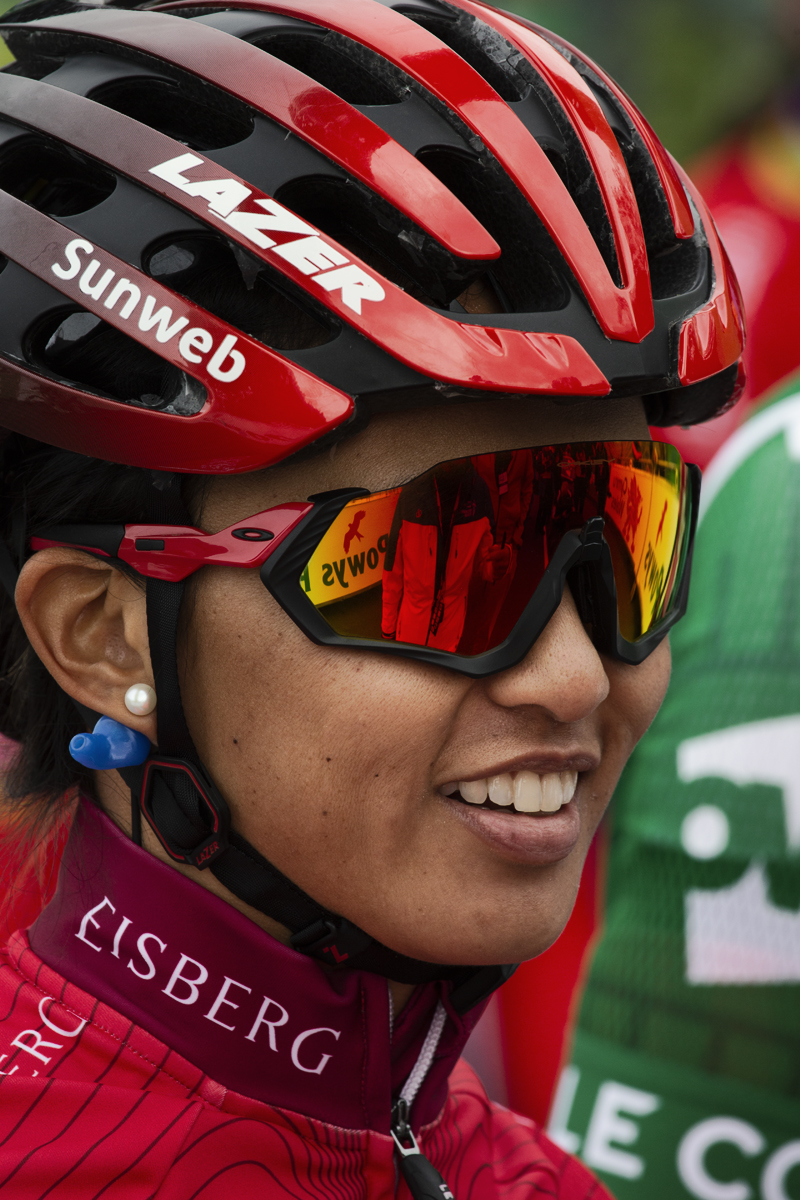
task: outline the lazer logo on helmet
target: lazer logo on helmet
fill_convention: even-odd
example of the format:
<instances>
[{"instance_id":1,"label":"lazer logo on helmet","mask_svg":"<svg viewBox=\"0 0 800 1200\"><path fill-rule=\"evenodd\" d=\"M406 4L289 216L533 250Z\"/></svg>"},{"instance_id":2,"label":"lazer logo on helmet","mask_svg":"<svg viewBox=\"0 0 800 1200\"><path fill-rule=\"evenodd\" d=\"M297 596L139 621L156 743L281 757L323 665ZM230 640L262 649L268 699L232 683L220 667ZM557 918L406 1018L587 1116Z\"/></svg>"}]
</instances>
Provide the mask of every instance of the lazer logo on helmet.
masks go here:
<instances>
[{"instance_id":1,"label":"lazer logo on helmet","mask_svg":"<svg viewBox=\"0 0 800 1200\"><path fill-rule=\"evenodd\" d=\"M98 303L103 296L103 306L125 320L131 319L138 310L137 328L144 334L153 330L158 344L166 344L179 334L178 352L187 363L198 364L213 350L205 365L207 373L221 382L233 382L241 376L246 364L245 356L234 348L238 340L235 335L225 335L214 349L214 337L209 330L200 326L185 328L191 324L187 316L179 316L173 320L173 309L167 305L156 308L158 301L155 295L147 294L142 299L142 289L126 277L116 278L116 272L108 266L104 271L100 258L92 258L87 262L79 256L95 254L95 247L85 238L73 238L63 249L66 265L58 262L51 265L52 272L61 280L68 281L80 276L78 283L81 292Z\"/></svg>"},{"instance_id":2,"label":"lazer logo on helmet","mask_svg":"<svg viewBox=\"0 0 800 1200\"><path fill-rule=\"evenodd\" d=\"M189 180L184 174L200 166L214 166L197 155L186 153L150 168L150 172L187 195L206 199L210 214L218 217L260 249L272 251L328 293L340 292L343 304L360 315L363 301L383 301L385 292L379 281L351 261L339 250L324 240L315 228L271 198L259 193L233 177ZM240 206L247 200L259 209L243 210ZM295 235L289 240L280 240L282 235Z\"/></svg>"}]
</instances>

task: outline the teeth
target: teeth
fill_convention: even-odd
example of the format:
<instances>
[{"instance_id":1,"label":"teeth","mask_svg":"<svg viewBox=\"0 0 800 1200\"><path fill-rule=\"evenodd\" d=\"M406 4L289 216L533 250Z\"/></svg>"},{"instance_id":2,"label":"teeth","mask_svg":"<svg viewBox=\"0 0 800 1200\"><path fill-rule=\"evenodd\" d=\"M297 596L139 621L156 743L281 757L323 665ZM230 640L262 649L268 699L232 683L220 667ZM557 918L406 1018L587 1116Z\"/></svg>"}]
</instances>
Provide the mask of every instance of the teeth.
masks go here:
<instances>
[{"instance_id":1,"label":"teeth","mask_svg":"<svg viewBox=\"0 0 800 1200\"><path fill-rule=\"evenodd\" d=\"M577 786L578 774L575 770L541 775L526 769L515 774L507 773L480 780L447 784L440 789L443 794L449 796L458 792L465 801L474 805L483 805L488 799L496 805L506 807L513 806L516 811L526 813L553 813L572 800Z\"/></svg>"},{"instance_id":2,"label":"teeth","mask_svg":"<svg viewBox=\"0 0 800 1200\"><path fill-rule=\"evenodd\" d=\"M489 799L494 803L501 806L511 806L514 802L514 794L513 781L510 774L502 774L491 778L488 782L488 789Z\"/></svg>"},{"instance_id":3,"label":"teeth","mask_svg":"<svg viewBox=\"0 0 800 1200\"><path fill-rule=\"evenodd\" d=\"M542 781L539 775L530 771L520 771L516 776L514 783L514 807L520 812L539 812L542 807Z\"/></svg>"},{"instance_id":4,"label":"teeth","mask_svg":"<svg viewBox=\"0 0 800 1200\"><path fill-rule=\"evenodd\" d=\"M459 783L458 788L464 800L471 804L480 805L487 799L488 791L487 781L484 779L481 780L463 783Z\"/></svg>"},{"instance_id":5,"label":"teeth","mask_svg":"<svg viewBox=\"0 0 800 1200\"><path fill-rule=\"evenodd\" d=\"M541 807L543 812L554 812L559 810L563 802L564 792L560 776L554 773L542 776L542 803Z\"/></svg>"}]
</instances>

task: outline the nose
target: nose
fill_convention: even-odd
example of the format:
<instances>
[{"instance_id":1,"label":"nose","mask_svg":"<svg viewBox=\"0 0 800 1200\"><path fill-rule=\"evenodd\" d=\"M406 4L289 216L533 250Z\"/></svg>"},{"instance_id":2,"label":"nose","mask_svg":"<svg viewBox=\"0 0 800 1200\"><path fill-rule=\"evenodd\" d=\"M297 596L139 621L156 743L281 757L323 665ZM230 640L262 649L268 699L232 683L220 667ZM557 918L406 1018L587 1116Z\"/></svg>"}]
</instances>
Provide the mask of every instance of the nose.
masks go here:
<instances>
[{"instance_id":1,"label":"nose","mask_svg":"<svg viewBox=\"0 0 800 1200\"><path fill-rule=\"evenodd\" d=\"M581 621L569 588L565 587L561 603L545 629L524 659L514 667L489 678L487 693L495 703L503 707L534 706L544 710L558 723L573 723L588 717L608 696L610 683L603 664Z\"/></svg>"}]
</instances>

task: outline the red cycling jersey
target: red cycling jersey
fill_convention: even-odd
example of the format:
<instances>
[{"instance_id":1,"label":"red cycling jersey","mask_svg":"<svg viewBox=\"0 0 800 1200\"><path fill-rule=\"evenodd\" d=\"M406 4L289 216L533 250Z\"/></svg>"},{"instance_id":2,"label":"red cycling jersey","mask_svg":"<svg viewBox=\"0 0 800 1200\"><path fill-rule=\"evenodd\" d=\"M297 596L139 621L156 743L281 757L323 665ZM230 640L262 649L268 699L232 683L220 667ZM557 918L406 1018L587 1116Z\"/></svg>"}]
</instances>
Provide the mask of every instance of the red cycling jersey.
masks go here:
<instances>
[{"instance_id":1,"label":"red cycling jersey","mask_svg":"<svg viewBox=\"0 0 800 1200\"><path fill-rule=\"evenodd\" d=\"M423 1152L443 1174L457 1200L547 1196L571 1200L608 1200L607 1194L584 1167L550 1143L534 1123L489 1102L476 1076L458 1056L483 1007L460 1017L448 1003L449 983L420 986L391 1029L388 990L381 977L351 970L332 970L280 944L223 901L133 845L92 804L79 806L54 897L28 932L13 934L0 959L0 1190L12 1200L100 1200L272 1198L408 1199L409 1192L395 1170L389 1125L391 1099L415 1065L434 1011L442 1003L448 1016L433 1060L410 1113Z\"/></svg>"}]
</instances>

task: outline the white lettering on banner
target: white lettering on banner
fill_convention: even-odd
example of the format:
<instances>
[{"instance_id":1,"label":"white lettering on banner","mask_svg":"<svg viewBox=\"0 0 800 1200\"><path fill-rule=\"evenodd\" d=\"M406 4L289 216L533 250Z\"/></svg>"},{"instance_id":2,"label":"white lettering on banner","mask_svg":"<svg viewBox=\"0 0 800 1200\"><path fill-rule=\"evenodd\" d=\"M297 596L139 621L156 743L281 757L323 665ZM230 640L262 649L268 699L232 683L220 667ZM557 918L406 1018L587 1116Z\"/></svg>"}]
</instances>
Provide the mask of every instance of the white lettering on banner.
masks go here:
<instances>
[{"instance_id":1,"label":"white lettering on banner","mask_svg":"<svg viewBox=\"0 0 800 1200\"><path fill-rule=\"evenodd\" d=\"M277 1053L277 1046L275 1030L288 1022L289 1016L285 1008L273 1000L265 996L259 1012L247 1038L254 1042L259 1027L263 1024L270 1030L268 1035L270 1048ZM281 1013L281 1017L276 1021L267 1021L265 1017L270 1005L274 1005Z\"/></svg>"},{"instance_id":2,"label":"white lettering on banner","mask_svg":"<svg viewBox=\"0 0 800 1200\"><path fill-rule=\"evenodd\" d=\"M21 1031L12 1041L11 1045L34 1056L46 1064L50 1062L52 1057L40 1053L39 1047L46 1047L52 1049L63 1049L63 1044L54 1043L44 1040L38 1031L31 1029ZM21 1039L35 1038L33 1046L27 1044Z\"/></svg>"},{"instance_id":3,"label":"white lettering on banner","mask_svg":"<svg viewBox=\"0 0 800 1200\"><path fill-rule=\"evenodd\" d=\"M128 967L135 975L144 980L152 979L156 973L156 968L147 950L146 946L147 940L152 940L158 944L162 953L167 950L167 945L162 940L152 933L144 933L137 939L137 948L141 956L147 967L147 971L143 972L139 971L134 964L132 958L128 963Z\"/></svg>"},{"instance_id":4,"label":"white lettering on banner","mask_svg":"<svg viewBox=\"0 0 800 1200\"><path fill-rule=\"evenodd\" d=\"M568 1125L581 1075L580 1069L573 1065L568 1065L562 1071L554 1099L547 1131L548 1136L562 1149L573 1155L579 1151L581 1137L569 1129Z\"/></svg>"},{"instance_id":5,"label":"white lettering on banner","mask_svg":"<svg viewBox=\"0 0 800 1200\"><path fill-rule=\"evenodd\" d=\"M5 1076L10 1076L18 1071L18 1065L15 1064L9 1071L0 1070L0 1075ZM8 1057L8 1053L3 1053L5 1054L0 1055L0 1063L4 1062Z\"/></svg>"},{"instance_id":6,"label":"white lettering on banner","mask_svg":"<svg viewBox=\"0 0 800 1200\"><path fill-rule=\"evenodd\" d=\"M339 250L328 244L314 228L270 197L254 196L252 189L229 177L206 180L189 180L184 173L197 167L214 165L195 155L186 153L152 167L148 171L187 195L207 199L209 210L262 250L271 250L306 275L314 275L313 282L328 292L340 291L343 304L360 315L363 301L379 302L385 299L385 290L376 278L354 264ZM272 233L295 233L302 235L296 240L277 244L265 231ZM239 206L247 200L265 211L242 211ZM68 255L71 270L73 261Z\"/></svg>"},{"instance_id":7,"label":"white lettering on banner","mask_svg":"<svg viewBox=\"0 0 800 1200\"><path fill-rule=\"evenodd\" d=\"M726 985L800 983L800 912L777 907L771 900L764 865L755 861L735 884L719 889L690 889L685 896L686 981L695 985ZM788 849L800 851L800 715L791 715L722 729L681 742L677 750L677 773L683 782L716 777L738 785L765 784L781 789Z\"/></svg>"},{"instance_id":8,"label":"white lettering on banner","mask_svg":"<svg viewBox=\"0 0 800 1200\"><path fill-rule=\"evenodd\" d=\"M638 1139L640 1131L638 1124L626 1118L630 1116L646 1117L658 1110L662 1102L659 1096L608 1080L600 1087L587 1131L582 1158L589 1166L631 1180L638 1179L644 1174L645 1162L641 1157L617 1147L634 1145Z\"/></svg>"},{"instance_id":9,"label":"white lettering on banner","mask_svg":"<svg viewBox=\"0 0 800 1200\"><path fill-rule=\"evenodd\" d=\"M264 995L254 1020L249 1013L238 1030L233 1014L248 1004L247 997L253 996L252 1007L257 1001L251 986L224 974L221 983L213 982L216 993L203 1017L227 1032L237 1033L254 1044L262 1027L266 1028L266 1036L258 1040L259 1047L267 1043L271 1052L287 1054L294 1068L304 1074L321 1075L333 1055L305 1043L318 1035L332 1035L337 1043L342 1032L325 1026L307 1029L296 1034L289 1032L279 1046L277 1031L291 1022L290 1011L274 998ZM156 980L155 987L175 1002L190 1007L200 1001L202 990L210 979L210 972L204 964L185 953L180 954L164 988L160 986L169 967L161 968L161 979L153 954L153 942L162 956L168 951L168 944L154 933L149 931L140 934L135 942L139 960L129 959L126 968L145 983ZM103 945L94 944L87 935L87 928L101 929L97 918L106 907L114 916L117 910L107 896L80 917L78 937L94 950L105 953L121 962L120 949L123 936L135 923L126 916L103 932ZM13 1044L45 1062L51 1061L40 1049L64 1048L59 1044L45 1041L36 1030L24 1030ZM46 995L40 1003L39 1014L45 1025L55 1033L67 1038L77 1037L85 1025L85 1021L73 1030L63 1029L45 1014L44 1004L59 1003ZM218 1015L226 1008L231 1008L230 1023ZM238 1002L232 998L237 988L245 995ZM210 1004L207 988L201 1003Z\"/></svg>"},{"instance_id":10,"label":"white lettering on banner","mask_svg":"<svg viewBox=\"0 0 800 1200\"><path fill-rule=\"evenodd\" d=\"M78 932L74 935L94 950L100 952L103 948L90 941L87 935L87 926L90 922L96 929L100 928L99 923L94 919L95 915L102 911L107 905L111 910L112 914L116 914L116 909L111 903L107 896L101 902L87 912L83 917Z\"/></svg>"},{"instance_id":11,"label":"white lettering on banner","mask_svg":"<svg viewBox=\"0 0 800 1200\"><path fill-rule=\"evenodd\" d=\"M679 1176L689 1192L699 1200L751 1200L754 1191L745 1180L722 1182L715 1179L708 1173L705 1161L708 1152L712 1146L724 1143L735 1145L746 1157L754 1157L764 1150L766 1143L762 1134L752 1125L737 1118L721 1116L705 1120L692 1127L683 1138L678 1149L677 1163Z\"/></svg>"},{"instance_id":12,"label":"white lettering on banner","mask_svg":"<svg viewBox=\"0 0 800 1200\"><path fill-rule=\"evenodd\" d=\"M293 1043L291 1051L292 1062L297 1068L305 1073L320 1075L331 1058L331 1054L322 1054L319 1062L316 1067L306 1067L301 1064L298 1056L300 1048L307 1039L316 1034L327 1033L333 1034L337 1042L340 1036L340 1032L329 1028L317 1028L305 1031L296 1037Z\"/></svg>"},{"instance_id":13,"label":"white lettering on banner","mask_svg":"<svg viewBox=\"0 0 800 1200\"><path fill-rule=\"evenodd\" d=\"M217 1013L223 1004L238 1010L240 1005L226 998L228 990L232 986L240 988L249 994L251 993L252 989L226 976L222 987L211 1007L208 1013L205 1014L206 1019L213 1021L216 1024L230 1031L234 1031L235 1026L226 1024L217 1018Z\"/></svg>"},{"instance_id":14,"label":"white lettering on banner","mask_svg":"<svg viewBox=\"0 0 800 1200\"><path fill-rule=\"evenodd\" d=\"M800 982L800 912L780 908L771 902L768 876L763 863L754 862L733 885L717 889L692 888L685 894L686 982L696 985L724 984L732 985Z\"/></svg>"},{"instance_id":15,"label":"white lettering on banner","mask_svg":"<svg viewBox=\"0 0 800 1200\"><path fill-rule=\"evenodd\" d=\"M789 1171L800 1164L800 1141L794 1140L775 1151L765 1166L761 1182L761 1191L763 1200L791 1200L785 1186L786 1181Z\"/></svg>"},{"instance_id":16,"label":"white lettering on banner","mask_svg":"<svg viewBox=\"0 0 800 1200\"><path fill-rule=\"evenodd\" d=\"M208 978L208 971L206 967L186 954L182 954L180 959L167 985L163 990L164 994L184 1005L192 1005L197 1001L199 994L199 986L206 982ZM184 967L190 964L198 968L198 973L193 979L182 974ZM178 982L186 984L188 988L188 994L184 996L176 995L173 989Z\"/></svg>"},{"instance_id":17,"label":"white lettering on banner","mask_svg":"<svg viewBox=\"0 0 800 1200\"><path fill-rule=\"evenodd\" d=\"M761 784L771 785L781 789L788 847L800 851L800 715L792 715L730 727L684 741L677 748L677 765L679 778L685 782L711 777L723 778L738 785Z\"/></svg>"},{"instance_id":18,"label":"white lettering on banner","mask_svg":"<svg viewBox=\"0 0 800 1200\"><path fill-rule=\"evenodd\" d=\"M141 289L126 278L119 278L103 302L105 309L114 310L121 299L127 297L116 314L123 320L129 320L139 308L137 326L142 333L154 332L156 343L167 344L189 325L189 318L183 315L173 319L173 310L168 304L155 309L159 301L151 293L142 298ZM208 362L206 369L213 378L225 383L233 382L240 377L246 366L245 356L234 348L238 341L238 336L227 334L222 339ZM178 341L178 353L188 363L198 364L214 348L214 339L210 331L201 327L195 327L188 330ZM92 254L95 247L85 239L75 238L66 245L63 252L67 262L66 266L55 262L50 268L55 275L64 280L74 279L81 269L80 253ZM79 281L80 290L98 302L115 276L115 271L108 267L96 284L91 283L102 264L96 257L87 264Z\"/></svg>"},{"instance_id":19,"label":"white lettering on banner","mask_svg":"<svg viewBox=\"0 0 800 1200\"><path fill-rule=\"evenodd\" d=\"M54 1023L43 1010L44 1005L48 1000L52 1003L57 1003L54 997L44 996L41 1000L38 1006L39 1015L44 1024L52 1031L62 1036L69 1038L77 1037L81 1032L87 1023L87 1019L81 1019L77 1027L73 1030L65 1030Z\"/></svg>"}]
</instances>

